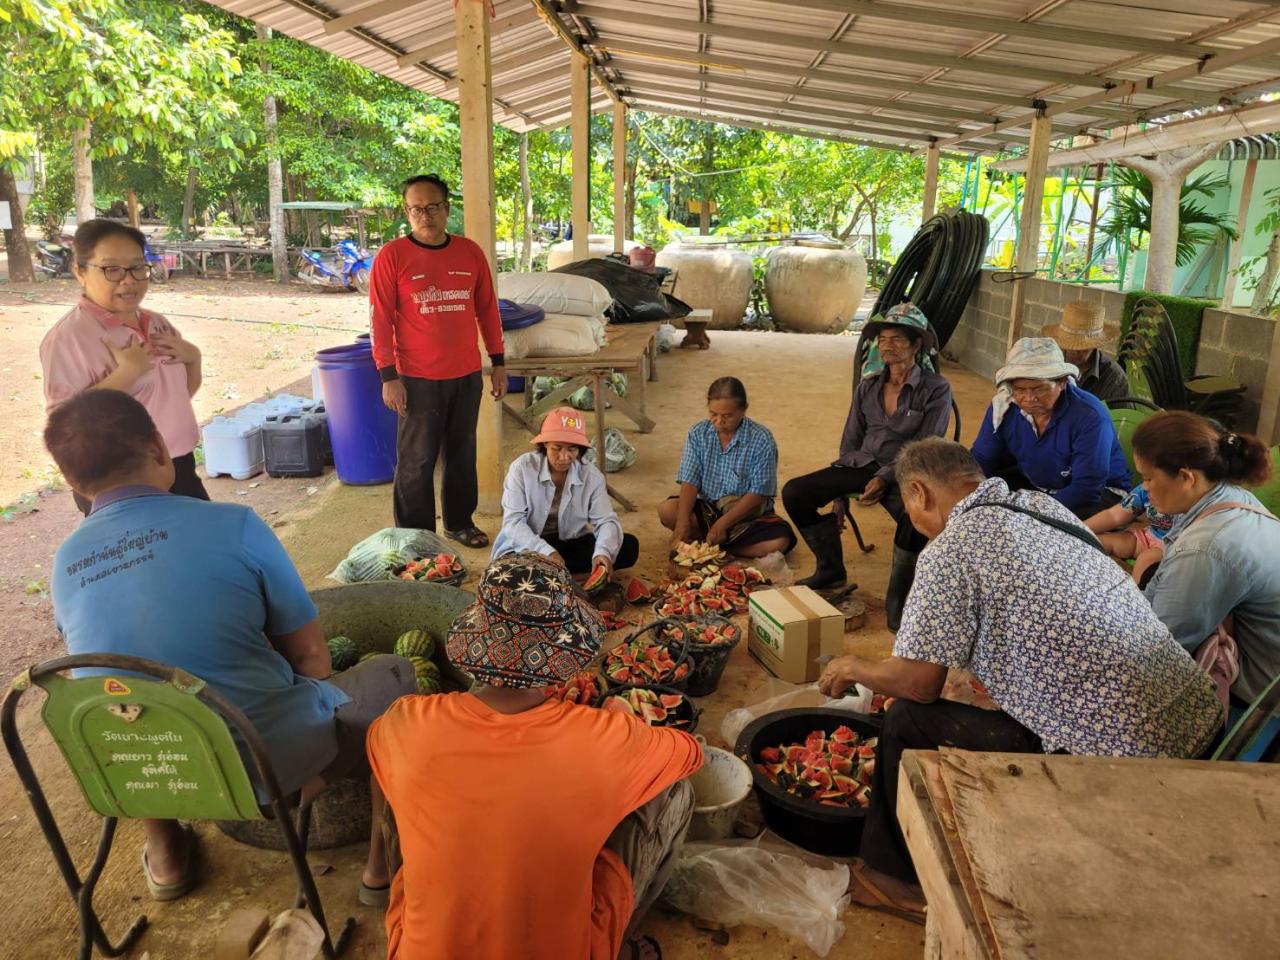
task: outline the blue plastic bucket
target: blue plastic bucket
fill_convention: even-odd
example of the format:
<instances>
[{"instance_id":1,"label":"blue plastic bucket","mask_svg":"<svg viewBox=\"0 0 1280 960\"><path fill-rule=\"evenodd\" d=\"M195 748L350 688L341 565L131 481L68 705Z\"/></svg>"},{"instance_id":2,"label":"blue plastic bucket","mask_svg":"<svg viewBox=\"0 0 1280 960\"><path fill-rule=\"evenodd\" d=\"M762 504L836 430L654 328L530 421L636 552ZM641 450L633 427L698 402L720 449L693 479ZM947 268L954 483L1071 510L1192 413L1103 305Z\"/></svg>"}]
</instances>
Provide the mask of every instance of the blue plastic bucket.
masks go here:
<instances>
[{"instance_id":1,"label":"blue plastic bucket","mask_svg":"<svg viewBox=\"0 0 1280 960\"><path fill-rule=\"evenodd\" d=\"M383 404L381 382L373 360L369 340L322 350L316 356L327 415L335 468L341 482L354 485L369 485L390 482L394 476L397 457L397 434L398 416Z\"/></svg>"}]
</instances>

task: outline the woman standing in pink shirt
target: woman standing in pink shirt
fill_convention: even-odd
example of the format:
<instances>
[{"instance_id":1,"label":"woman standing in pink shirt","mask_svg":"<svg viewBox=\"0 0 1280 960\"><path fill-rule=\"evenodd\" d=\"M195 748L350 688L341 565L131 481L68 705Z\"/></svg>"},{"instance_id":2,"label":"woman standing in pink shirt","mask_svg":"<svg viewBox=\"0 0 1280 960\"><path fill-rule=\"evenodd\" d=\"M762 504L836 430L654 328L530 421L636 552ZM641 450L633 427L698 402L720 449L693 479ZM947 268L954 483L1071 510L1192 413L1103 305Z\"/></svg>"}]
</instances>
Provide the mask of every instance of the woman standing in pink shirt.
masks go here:
<instances>
[{"instance_id":1,"label":"woman standing in pink shirt","mask_svg":"<svg viewBox=\"0 0 1280 960\"><path fill-rule=\"evenodd\" d=\"M177 472L172 493L209 500L195 469L194 450L199 441L199 430L191 399L201 384L201 353L162 316L139 307L149 287L150 268L144 257L145 238L139 230L111 221L96 218L80 225L73 239L74 273L84 289L80 300L42 339L40 350L47 411L88 389L114 389L130 394L144 405L165 441ZM74 493L78 507L87 514L91 504Z\"/></svg>"}]
</instances>

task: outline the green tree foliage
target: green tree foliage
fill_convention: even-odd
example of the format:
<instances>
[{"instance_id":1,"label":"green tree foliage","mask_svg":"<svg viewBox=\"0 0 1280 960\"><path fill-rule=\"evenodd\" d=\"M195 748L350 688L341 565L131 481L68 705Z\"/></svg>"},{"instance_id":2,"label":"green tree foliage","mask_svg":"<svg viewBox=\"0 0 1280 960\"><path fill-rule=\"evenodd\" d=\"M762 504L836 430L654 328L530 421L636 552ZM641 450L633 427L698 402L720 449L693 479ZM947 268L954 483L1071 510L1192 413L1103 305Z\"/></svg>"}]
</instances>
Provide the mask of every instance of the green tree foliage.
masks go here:
<instances>
[{"instance_id":1,"label":"green tree foliage","mask_svg":"<svg viewBox=\"0 0 1280 960\"><path fill-rule=\"evenodd\" d=\"M1181 189L1176 261L1178 267L1192 263L1199 248L1221 236L1235 240L1238 236L1232 217L1207 211L1203 202L1218 190L1229 187L1229 177L1210 173L1202 173L1185 181ZM1150 232L1152 185L1144 174L1126 167L1116 167L1115 181L1119 189L1114 193L1111 218L1100 228L1113 243L1122 243L1129 236L1135 250L1139 247L1141 238Z\"/></svg>"}]
</instances>

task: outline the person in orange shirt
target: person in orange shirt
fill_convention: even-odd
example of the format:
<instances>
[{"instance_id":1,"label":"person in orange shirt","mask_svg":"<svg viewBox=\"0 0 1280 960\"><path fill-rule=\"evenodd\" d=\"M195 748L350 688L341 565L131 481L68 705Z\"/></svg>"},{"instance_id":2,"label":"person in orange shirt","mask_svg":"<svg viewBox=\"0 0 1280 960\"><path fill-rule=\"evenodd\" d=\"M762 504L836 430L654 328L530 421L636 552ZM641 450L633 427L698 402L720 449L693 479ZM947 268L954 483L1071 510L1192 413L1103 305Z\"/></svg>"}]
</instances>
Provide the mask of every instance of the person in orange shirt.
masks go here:
<instances>
[{"instance_id":1,"label":"person in orange shirt","mask_svg":"<svg viewBox=\"0 0 1280 960\"><path fill-rule=\"evenodd\" d=\"M692 815L693 793L685 779L702 765L701 748L688 733L648 725L627 713L568 703L547 696L548 688L585 668L598 653L605 630L599 613L575 593L567 570L536 553L504 555L484 572L476 602L455 620L446 643L449 660L476 678L471 693L403 697L372 725L367 742L370 762L395 821L403 864L394 875L387 918L388 960L434 960L445 957L538 960L657 960L662 954L652 937L637 937L638 925L663 888Z\"/></svg>"}]
</instances>

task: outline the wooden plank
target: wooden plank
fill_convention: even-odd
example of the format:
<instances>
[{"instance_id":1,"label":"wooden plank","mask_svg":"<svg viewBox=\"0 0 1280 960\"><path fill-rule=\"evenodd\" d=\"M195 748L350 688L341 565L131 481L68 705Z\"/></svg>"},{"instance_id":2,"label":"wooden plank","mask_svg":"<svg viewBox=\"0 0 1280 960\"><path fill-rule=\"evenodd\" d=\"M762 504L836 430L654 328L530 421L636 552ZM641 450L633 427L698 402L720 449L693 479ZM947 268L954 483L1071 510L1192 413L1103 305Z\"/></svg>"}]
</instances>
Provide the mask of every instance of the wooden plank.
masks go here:
<instances>
[{"instance_id":1,"label":"wooden plank","mask_svg":"<svg viewBox=\"0 0 1280 960\"><path fill-rule=\"evenodd\" d=\"M928 903L926 940L937 940L937 955L960 960L989 960L989 954L983 945L963 888L959 882L949 849L926 785L926 771L931 765L936 769L937 753L907 750L901 762L897 808L897 817Z\"/></svg>"},{"instance_id":2,"label":"wooden plank","mask_svg":"<svg viewBox=\"0 0 1280 960\"><path fill-rule=\"evenodd\" d=\"M1280 874L1279 777L1274 767L1263 764L980 753L942 750L939 767L955 812L956 826L1004 958L1047 960L1100 955L1140 960L1273 956L1280 939Z\"/></svg>"},{"instance_id":3,"label":"wooden plank","mask_svg":"<svg viewBox=\"0 0 1280 960\"><path fill-rule=\"evenodd\" d=\"M922 224L934 216L936 205L940 151L936 144L931 144L926 151L926 165L922 207Z\"/></svg>"},{"instance_id":4,"label":"wooden plank","mask_svg":"<svg viewBox=\"0 0 1280 960\"><path fill-rule=\"evenodd\" d=\"M1246 236L1247 217L1251 200L1258 162L1257 158L1250 158L1246 163L1242 179L1240 197L1237 210L1236 225L1238 239L1229 240L1230 250L1222 300L1222 310L1231 311L1236 283L1236 272L1239 267Z\"/></svg>"},{"instance_id":5,"label":"wooden plank","mask_svg":"<svg viewBox=\"0 0 1280 960\"><path fill-rule=\"evenodd\" d=\"M1022 204L1018 251L1015 269L1021 273L1034 273L1037 267L1045 174L1051 138L1050 121L1041 113L1032 122L1028 160ZM1026 280L1016 280L1013 284L1010 311L1010 321L1006 347L1010 347L1021 337L1022 315L1026 300Z\"/></svg>"},{"instance_id":6,"label":"wooden plank","mask_svg":"<svg viewBox=\"0 0 1280 960\"><path fill-rule=\"evenodd\" d=\"M607 379L597 375L596 379L602 383L602 389L606 402L619 412L631 419L643 433L652 433L657 423L647 416L641 408L632 403L629 399L618 394L612 387Z\"/></svg>"},{"instance_id":7,"label":"wooden plank","mask_svg":"<svg viewBox=\"0 0 1280 960\"><path fill-rule=\"evenodd\" d=\"M1268 369L1262 393L1258 431L1258 435L1269 445L1280 443L1280 323L1275 323L1273 329Z\"/></svg>"},{"instance_id":8,"label":"wooden plank","mask_svg":"<svg viewBox=\"0 0 1280 960\"><path fill-rule=\"evenodd\" d=\"M626 253L623 248L626 237L625 208L625 191L627 156L627 107L620 102L613 106L613 135L612 166L614 193L613 216L614 251Z\"/></svg>"},{"instance_id":9,"label":"wooden plank","mask_svg":"<svg viewBox=\"0 0 1280 960\"><path fill-rule=\"evenodd\" d=\"M589 256L589 238L591 232L589 203L590 171L591 76L587 59L583 54L574 52L570 57L571 128L572 174L571 191L572 251L575 262Z\"/></svg>"},{"instance_id":10,"label":"wooden plank","mask_svg":"<svg viewBox=\"0 0 1280 960\"><path fill-rule=\"evenodd\" d=\"M606 426L605 421L606 414L605 375L598 373L594 373L591 378L595 419L596 441L595 446L598 464L603 474L607 465L605 457L606 452L605 433Z\"/></svg>"}]
</instances>

